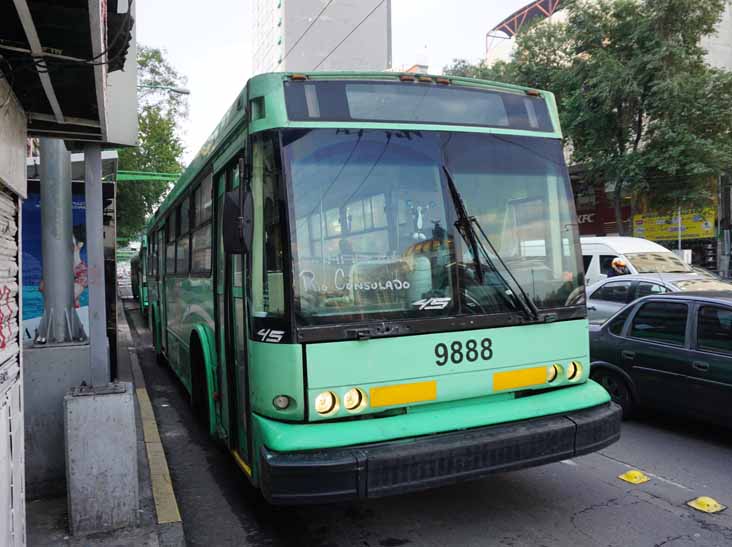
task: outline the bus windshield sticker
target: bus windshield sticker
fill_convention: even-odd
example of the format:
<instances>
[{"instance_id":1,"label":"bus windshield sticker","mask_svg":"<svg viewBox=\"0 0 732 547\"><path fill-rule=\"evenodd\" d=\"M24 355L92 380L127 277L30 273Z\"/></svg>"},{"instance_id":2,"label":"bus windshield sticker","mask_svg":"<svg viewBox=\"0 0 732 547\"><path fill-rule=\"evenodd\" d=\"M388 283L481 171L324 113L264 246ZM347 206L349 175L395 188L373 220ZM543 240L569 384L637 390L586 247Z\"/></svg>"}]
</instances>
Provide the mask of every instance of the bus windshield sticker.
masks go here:
<instances>
[{"instance_id":1,"label":"bus windshield sticker","mask_svg":"<svg viewBox=\"0 0 732 547\"><path fill-rule=\"evenodd\" d=\"M410 304L413 306L418 306L420 311L423 310L430 310L443 309L447 307L451 301L451 297L445 297L439 298L428 298L419 300Z\"/></svg>"},{"instance_id":2,"label":"bus windshield sticker","mask_svg":"<svg viewBox=\"0 0 732 547\"><path fill-rule=\"evenodd\" d=\"M284 335L284 331L279 330L265 329L261 329L256 333L261 338L263 342L270 342L279 343L282 339Z\"/></svg>"}]
</instances>

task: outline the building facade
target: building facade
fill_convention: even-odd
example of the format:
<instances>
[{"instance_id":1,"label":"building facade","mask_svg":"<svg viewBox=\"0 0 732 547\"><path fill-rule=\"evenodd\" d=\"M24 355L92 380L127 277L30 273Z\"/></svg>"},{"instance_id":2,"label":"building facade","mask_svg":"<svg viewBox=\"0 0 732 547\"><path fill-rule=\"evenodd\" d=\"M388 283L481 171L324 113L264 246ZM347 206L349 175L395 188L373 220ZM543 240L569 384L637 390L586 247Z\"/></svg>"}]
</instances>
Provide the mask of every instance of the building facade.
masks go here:
<instances>
[{"instance_id":1,"label":"building facade","mask_svg":"<svg viewBox=\"0 0 732 547\"><path fill-rule=\"evenodd\" d=\"M387 70L391 65L391 0L334 0L253 0L252 59L253 74L281 71L305 72L310 71L371 70L378 71Z\"/></svg>"}]
</instances>

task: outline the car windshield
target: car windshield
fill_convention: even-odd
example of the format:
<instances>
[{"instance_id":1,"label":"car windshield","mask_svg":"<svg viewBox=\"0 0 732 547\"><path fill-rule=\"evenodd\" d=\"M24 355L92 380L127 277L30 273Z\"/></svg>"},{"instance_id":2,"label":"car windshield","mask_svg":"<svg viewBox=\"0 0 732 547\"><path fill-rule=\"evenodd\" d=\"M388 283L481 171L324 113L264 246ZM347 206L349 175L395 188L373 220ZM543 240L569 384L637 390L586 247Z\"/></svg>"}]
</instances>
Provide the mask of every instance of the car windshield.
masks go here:
<instances>
[{"instance_id":1,"label":"car windshield","mask_svg":"<svg viewBox=\"0 0 732 547\"><path fill-rule=\"evenodd\" d=\"M700 279L675 281L673 284L681 291L691 292L692 291L732 291L732 283L722 281L709 278L702 278Z\"/></svg>"},{"instance_id":2,"label":"car windshield","mask_svg":"<svg viewBox=\"0 0 732 547\"><path fill-rule=\"evenodd\" d=\"M499 271L487 261L475 259L469 245L454 226L457 219L445 172L449 171L470 215L476 218L522 288L540 309L564 307L585 288L578 255L576 219L560 141L551 139L456 132L316 129L284 131L281 137L290 204L295 310L301 324L319 324L324 322L526 312Z\"/></svg>"},{"instance_id":3,"label":"car windshield","mask_svg":"<svg viewBox=\"0 0 732 547\"><path fill-rule=\"evenodd\" d=\"M687 273L693 271L691 267L671 252L644 252L642 253L625 253L625 256L636 269L638 273Z\"/></svg>"}]
</instances>

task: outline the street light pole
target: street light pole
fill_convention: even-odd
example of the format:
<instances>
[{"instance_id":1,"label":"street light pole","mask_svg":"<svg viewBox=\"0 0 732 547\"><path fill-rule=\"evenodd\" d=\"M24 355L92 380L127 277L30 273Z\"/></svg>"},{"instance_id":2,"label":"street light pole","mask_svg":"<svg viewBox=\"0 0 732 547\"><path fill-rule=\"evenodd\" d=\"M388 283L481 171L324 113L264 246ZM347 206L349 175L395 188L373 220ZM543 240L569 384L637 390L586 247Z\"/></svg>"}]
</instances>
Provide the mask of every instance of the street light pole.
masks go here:
<instances>
[{"instance_id":1,"label":"street light pole","mask_svg":"<svg viewBox=\"0 0 732 547\"><path fill-rule=\"evenodd\" d=\"M185 88L181 88L169 86L156 85L148 84L138 84L137 87L139 89L154 89L163 90L182 95L190 95L190 90Z\"/></svg>"}]
</instances>

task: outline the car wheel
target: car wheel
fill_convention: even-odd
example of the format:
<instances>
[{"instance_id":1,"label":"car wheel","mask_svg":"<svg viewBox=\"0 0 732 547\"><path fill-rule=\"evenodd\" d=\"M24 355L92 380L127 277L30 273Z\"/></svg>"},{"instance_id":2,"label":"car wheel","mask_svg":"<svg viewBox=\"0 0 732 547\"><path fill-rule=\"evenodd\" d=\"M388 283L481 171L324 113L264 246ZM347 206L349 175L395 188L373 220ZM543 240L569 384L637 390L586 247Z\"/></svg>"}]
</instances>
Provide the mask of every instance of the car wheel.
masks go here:
<instances>
[{"instance_id":1,"label":"car wheel","mask_svg":"<svg viewBox=\"0 0 732 547\"><path fill-rule=\"evenodd\" d=\"M612 401L619 405L622 409L623 419L627 419L633 414L634 406L633 396L627 381L618 374L607 370L598 370L591 373L591 378L605 388L611 397Z\"/></svg>"}]
</instances>

